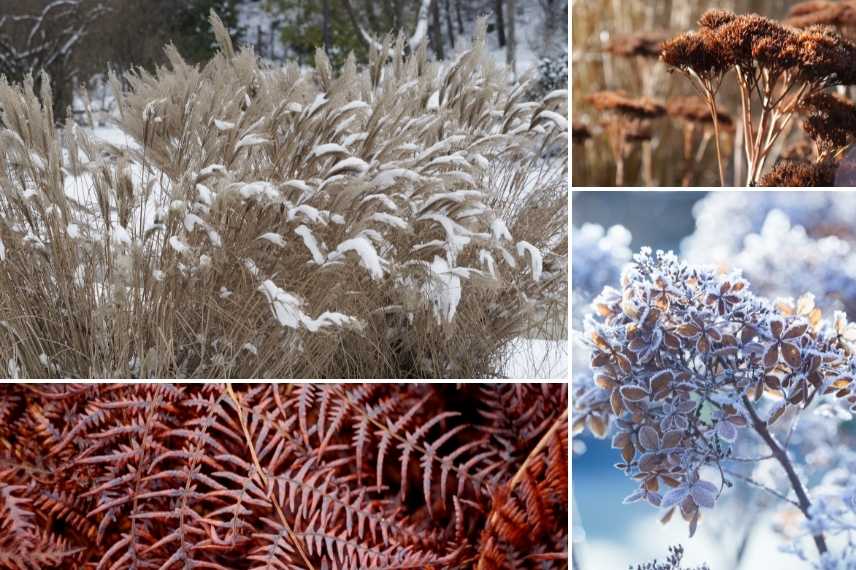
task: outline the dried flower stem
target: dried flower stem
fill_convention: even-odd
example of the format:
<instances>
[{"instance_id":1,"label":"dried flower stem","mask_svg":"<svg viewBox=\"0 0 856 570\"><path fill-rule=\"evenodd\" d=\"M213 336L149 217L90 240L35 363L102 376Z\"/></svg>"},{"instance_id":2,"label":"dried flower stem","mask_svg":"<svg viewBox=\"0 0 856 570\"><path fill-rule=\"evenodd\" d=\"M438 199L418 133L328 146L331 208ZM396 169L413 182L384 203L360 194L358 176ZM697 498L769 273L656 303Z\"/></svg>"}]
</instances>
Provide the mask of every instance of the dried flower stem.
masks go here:
<instances>
[{"instance_id":1,"label":"dried flower stem","mask_svg":"<svg viewBox=\"0 0 856 570\"><path fill-rule=\"evenodd\" d=\"M750 416L753 428L766 443L775 458L784 469L798 500L798 507L807 519L811 519L809 512L811 503L799 477L795 470L787 452L776 440L770 432L766 422L761 420L748 397L743 395L742 401ZM821 555L828 551L823 533L819 533L812 536L818 550Z\"/></svg>"},{"instance_id":2,"label":"dried flower stem","mask_svg":"<svg viewBox=\"0 0 856 570\"><path fill-rule=\"evenodd\" d=\"M696 166L701 163L710 141L714 134L705 129L701 139L694 153L692 152L693 146L692 138L695 128L691 126L684 132L685 138L685 172L682 181L682 185L686 187L691 185L696 173Z\"/></svg>"},{"instance_id":3,"label":"dried flower stem","mask_svg":"<svg viewBox=\"0 0 856 570\"><path fill-rule=\"evenodd\" d=\"M716 96L722 81L722 76L718 77L716 86L710 78L703 78L691 69L680 70L690 79L690 83L697 92L704 100L707 105L712 118L720 184L721 186L725 187L725 170L721 152L720 137L719 112L716 103Z\"/></svg>"}]
</instances>

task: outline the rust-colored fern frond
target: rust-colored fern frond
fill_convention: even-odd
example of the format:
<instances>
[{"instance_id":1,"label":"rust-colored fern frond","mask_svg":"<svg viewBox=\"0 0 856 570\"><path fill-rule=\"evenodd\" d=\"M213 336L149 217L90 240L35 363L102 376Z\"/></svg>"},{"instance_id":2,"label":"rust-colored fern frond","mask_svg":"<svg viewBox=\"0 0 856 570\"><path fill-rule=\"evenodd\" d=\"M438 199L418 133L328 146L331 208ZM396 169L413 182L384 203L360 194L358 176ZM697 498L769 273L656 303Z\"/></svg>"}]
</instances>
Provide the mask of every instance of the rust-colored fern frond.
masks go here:
<instances>
[{"instance_id":1,"label":"rust-colored fern frond","mask_svg":"<svg viewBox=\"0 0 856 570\"><path fill-rule=\"evenodd\" d=\"M414 384L238 385L50 385L42 386L4 385L0 393L0 568L79 569L260 569L559 568L567 566L568 474L567 385L418 385Z\"/></svg>"}]
</instances>

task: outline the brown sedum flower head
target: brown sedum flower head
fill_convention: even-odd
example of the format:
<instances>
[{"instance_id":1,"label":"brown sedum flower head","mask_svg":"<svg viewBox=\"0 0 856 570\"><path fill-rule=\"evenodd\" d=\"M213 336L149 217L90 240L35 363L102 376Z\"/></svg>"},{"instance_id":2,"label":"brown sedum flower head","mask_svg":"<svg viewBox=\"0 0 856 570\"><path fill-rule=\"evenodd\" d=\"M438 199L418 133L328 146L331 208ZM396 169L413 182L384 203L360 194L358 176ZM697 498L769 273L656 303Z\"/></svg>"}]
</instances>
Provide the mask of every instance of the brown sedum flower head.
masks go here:
<instances>
[{"instance_id":1,"label":"brown sedum flower head","mask_svg":"<svg viewBox=\"0 0 856 570\"><path fill-rule=\"evenodd\" d=\"M664 44L662 59L667 64L680 69L691 70L702 77L712 77L723 73L735 65L749 71L759 66L778 74L796 68L805 80L828 85L856 83L856 46L829 27L812 26L801 31L757 14L737 15L719 9L706 12L699 21L699 31L681 34Z\"/></svg>"},{"instance_id":2,"label":"brown sedum flower head","mask_svg":"<svg viewBox=\"0 0 856 570\"><path fill-rule=\"evenodd\" d=\"M698 27L710 30L716 30L724 25L732 23L738 16L732 12L720 9L712 9L705 12L698 21Z\"/></svg>"},{"instance_id":3,"label":"brown sedum flower head","mask_svg":"<svg viewBox=\"0 0 856 570\"><path fill-rule=\"evenodd\" d=\"M746 146L748 186L757 185L763 175L765 164L777 138L784 133L789 122L806 97L836 86L856 84L856 45L831 27L812 26L801 30L755 14L737 15L719 10L712 10L703 15L699 22L699 31L682 34L665 44L662 55L663 61L684 72L715 114L716 95L727 72L733 68L740 97L744 141L752 141ZM766 182L775 182L783 176L806 180L826 177L826 171L788 163L781 166L779 172L768 178ZM723 162L717 146L721 182L725 183ZM836 145L843 136L835 132L835 137ZM821 131L819 122L814 131Z\"/></svg>"},{"instance_id":4,"label":"brown sedum flower head","mask_svg":"<svg viewBox=\"0 0 856 570\"><path fill-rule=\"evenodd\" d=\"M841 8L844 4L835 0L807 0L793 5L789 10L787 14L788 18L803 16L820 12L824 12L833 9Z\"/></svg>"},{"instance_id":5,"label":"brown sedum flower head","mask_svg":"<svg viewBox=\"0 0 856 570\"><path fill-rule=\"evenodd\" d=\"M671 36L666 32L641 32L639 33L615 37L607 46L605 51L621 57L628 57L659 58L663 43Z\"/></svg>"},{"instance_id":6,"label":"brown sedum flower head","mask_svg":"<svg viewBox=\"0 0 856 570\"><path fill-rule=\"evenodd\" d=\"M763 36L755 41L751 49L751 59L759 65L777 74L783 73L800 65L802 52L801 39L797 34L789 32L780 36Z\"/></svg>"},{"instance_id":7,"label":"brown sedum flower head","mask_svg":"<svg viewBox=\"0 0 856 570\"><path fill-rule=\"evenodd\" d=\"M835 85L848 85L856 83L856 44L842 37L832 28L820 26L813 26L803 31L800 35L800 55L801 75L806 80L828 86Z\"/></svg>"},{"instance_id":8,"label":"brown sedum flower head","mask_svg":"<svg viewBox=\"0 0 856 570\"><path fill-rule=\"evenodd\" d=\"M649 122L644 120L633 119L628 121L623 130L624 139L628 142L644 142L652 140L654 136L653 130Z\"/></svg>"},{"instance_id":9,"label":"brown sedum flower head","mask_svg":"<svg viewBox=\"0 0 856 570\"><path fill-rule=\"evenodd\" d=\"M835 177L836 167L828 162L818 163L795 160L780 160L770 171L759 180L759 186L766 187L828 187L835 185Z\"/></svg>"},{"instance_id":10,"label":"brown sedum flower head","mask_svg":"<svg viewBox=\"0 0 856 570\"><path fill-rule=\"evenodd\" d=\"M794 5L789 11L787 18L782 22L786 25L798 28L805 28L817 25L826 25L838 28L848 28L856 25L856 2L851 0L842 2L823 0L812 0Z\"/></svg>"},{"instance_id":11,"label":"brown sedum flower head","mask_svg":"<svg viewBox=\"0 0 856 570\"><path fill-rule=\"evenodd\" d=\"M805 100L802 107L807 116L803 124L803 128L808 135L817 145L819 154L832 153L851 144L856 137L856 104L842 96L824 92L814 94Z\"/></svg>"},{"instance_id":12,"label":"brown sedum flower head","mask_svg":"<svg viewBox=\"0 0 856 570\"><path fill-rule=\"evenodd\" d=\"M721 26L712 32L717 36L725 51L730 54L736 65L744 67L751 67L755 59L754 49L760 45L766 46L759 51L759 55L772 56L778 51L784 54L795 49L787 44L793 40L794 33L789 30L779 23L756 14L737 16L730 22Z\"/></svg>"},{"instance_id":13,"label":"brown sedum flower head","mask_svg":"<svg viewBox=\"0 0 856 570\"><path fill-rule=\"evenodd\" d=\"M620 91L600 91L589 96L587 99L597 110L613 112L630 118L647 119L654 119L665 115L666 110L664 105L654 100L647 97L637 98L629 98L626 93Z\"/></svg>"},{"instance_id":14,"label":"brown sedum flower head","mask_svg":"<svg viewBox=\"0 0 856 570\"><path fill-rule=\"evenodd\" d=\"M733 66L734 62L730 55L723 47L716 35L708 31L701 32L689 32L681 34L665 43L660 57L664 63L685 71L691 70L702 78L712 78L723 74Z\"/></svg>"}]
</instances>

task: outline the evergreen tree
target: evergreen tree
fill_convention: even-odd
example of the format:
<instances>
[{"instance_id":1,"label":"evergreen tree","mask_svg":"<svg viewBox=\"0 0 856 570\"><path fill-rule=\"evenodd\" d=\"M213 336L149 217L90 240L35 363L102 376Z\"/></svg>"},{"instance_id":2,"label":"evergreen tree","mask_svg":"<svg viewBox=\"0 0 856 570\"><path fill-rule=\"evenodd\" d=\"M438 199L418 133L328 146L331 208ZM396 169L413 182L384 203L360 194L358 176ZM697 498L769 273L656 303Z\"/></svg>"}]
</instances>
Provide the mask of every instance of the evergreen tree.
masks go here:
<instances>
[{"instance_id":1,"label":"evergreen tree","mask_svg":"<svg viewBox=\"0 0 856 570\"><path fill-rule=\"evenodd\" d=\"M349 14L351 7L341 0L330 0L309 2L305 0L277 0L281 12L289 15L282 30L283 43L292 51L292 55L301 63L311 63L314 59L315 50L320 47L325 49L333 65L337 67L343 64L349 53L353 52L359 61L365 61L368 56L367 46L360 36Z\"/></svg>"},{"instance_id":2,"label":"evergreen tree","mask_svg":"<svg viewBox=\"0 0 856 570\"><path fill-rule=\"evenodd\" d=\"M238 0L182 0L175 8L174 16L170 19L173 23L171 27L175 45L183 56L190 61L196 62L210 59L218 49L209 21L209 15L212 10L220 17L232 36L234 40L238 40L238 25L237 8Z\"/></svg>"}]
</instances>

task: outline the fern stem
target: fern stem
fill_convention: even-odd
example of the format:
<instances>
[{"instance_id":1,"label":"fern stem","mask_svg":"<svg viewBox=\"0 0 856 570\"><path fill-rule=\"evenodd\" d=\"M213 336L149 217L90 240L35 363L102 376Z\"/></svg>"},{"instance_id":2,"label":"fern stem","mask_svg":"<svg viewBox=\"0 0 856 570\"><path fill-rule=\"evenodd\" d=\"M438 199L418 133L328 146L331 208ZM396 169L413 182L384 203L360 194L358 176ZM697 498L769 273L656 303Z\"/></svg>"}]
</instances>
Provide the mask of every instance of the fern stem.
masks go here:
<instances>
[{"instance_id":1,"label":"fern stem","mask_svg":"<svg viewBox=\"0 0 856 570\"><path fill-rule=\"evenodd\" d=\"M512 490L520 480L531 462L543 449L549 442L555 434L562 426L567 424L569 410L567 408L560 417L555 421L551 427L539 441L530 453L509 483L509 490Z\"/></svg>"},{"instance_id":2,"label":"fern stem","mask_svg":"<svg viewBox=\"0 0 856 570\"><path fill-rule=\"evenodd\" d=\"M252 460L262 482L267 491L268 488L268 481L264 471L261 466L247 425L244 408L233 389L231 383L226 383L226 391L237 407L239 419ZM315 568L309 560L303 549L301 544L291 526L288 522L279 504L269 491L268 497L275 509L281 522L287 531L291 540L304 562L310 570L315 570Z\"/></svg>"}]
</instances>

